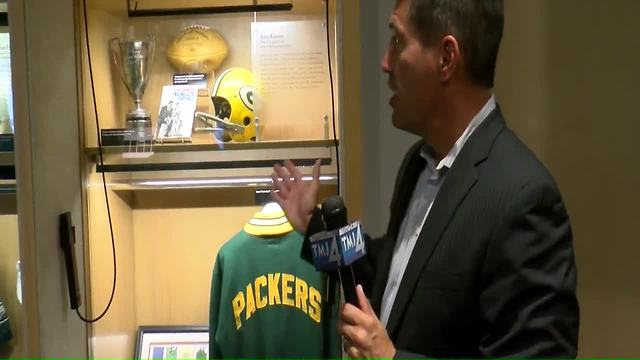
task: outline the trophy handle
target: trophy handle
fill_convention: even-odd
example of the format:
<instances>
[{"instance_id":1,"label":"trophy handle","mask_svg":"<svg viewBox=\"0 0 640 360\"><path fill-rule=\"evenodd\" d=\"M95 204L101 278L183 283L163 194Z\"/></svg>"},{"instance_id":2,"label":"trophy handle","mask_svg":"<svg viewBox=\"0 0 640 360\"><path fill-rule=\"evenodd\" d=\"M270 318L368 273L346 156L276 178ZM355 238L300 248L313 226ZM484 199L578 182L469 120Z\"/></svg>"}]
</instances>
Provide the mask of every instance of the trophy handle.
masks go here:
<instances>
[{"instance_id":1,"label":"trophy handle","mask_svg":"<svg viewBox=\"0 0 640 360\"><path fill-rule=\"evenodd\" d=\"M144 92L149 80L149 74L151 70L150 69L154 61L155 53L155 48L156 38L154 34L148 34L146 37L146 55L148 60L145 64L144 73L144 79L142 87L141 86L140 100L142 99L142 95ZM139 109L140 104L140 101L136 102Z\"/></svg>"},{"instance_id":2,"label":"trophy handle","mask_svg":"<svg viewBox=\"0 0 640 360\"><path fill-rule=\"evenodd\" d=\"M122 81L126 84L122 61L120 43L120 38L113 38L109 40L109 48L112 59L112 62Z\"/></svg>"},{"instance_id":3,"label":"trophy handle","mask_svg":"<svg viewBox=\"0 0 640 360\"><path fill-rule=\"evenodd\" d=\"M148 44L149 66L147 69L147 73L154 61L155 53L156 36L154 34L151 34L147 35Z\"/></svg>"}]
</instances>

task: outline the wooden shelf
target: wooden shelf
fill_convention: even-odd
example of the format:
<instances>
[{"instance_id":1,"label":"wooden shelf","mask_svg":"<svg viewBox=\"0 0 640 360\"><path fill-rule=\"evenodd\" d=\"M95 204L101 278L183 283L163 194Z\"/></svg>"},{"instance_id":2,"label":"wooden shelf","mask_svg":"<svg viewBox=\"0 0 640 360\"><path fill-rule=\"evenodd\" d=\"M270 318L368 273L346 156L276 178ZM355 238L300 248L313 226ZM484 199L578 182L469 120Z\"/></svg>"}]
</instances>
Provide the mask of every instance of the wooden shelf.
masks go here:
<instances>
[{"instance_id":1,"label":"wooden shelf","mask_svg":"<svg viewBox=\"0 0 640 360\"><path fill-rule=\"evenodd\" d=\"M205 170L228 169L259 168L271 168L276 163L283 163L285 159L272 159L268 160L215 161L173 162L162 162L129 164L98 164L96 168L96 172L140 172L163 171L186 170ZM304 158L300 159L289 159L299 166L312 166L316 159L314 158ZM332 158L320 158L322 165L331 165Z\"/></svg>"},{"instance_id":2,"label":"wooden shelf","mask_svg":"<svg viewBox=\"0 0 640 360\"><path fill-rule=\"evenodd\" d=\"M233 142L227 143L205 144L195 144L187 143L171 144L167 143L163 144L154 144L153 149L154 153L172 153L210 151L250 150L275 149L302 148L318 148L322 147L327 148L334 147L337 141L331 140L296 140L292 141L271 141L253 142L237 143ZM130 150L125 146L102 146L103 154L121 154ZM87 154L94 156L100 155L97 147L92 147L87 149Z\"/></svg>"},{"instance_id":3,"label":"wooden shelf","mask_svg":"<svg viewBox=\"0 0 640 360\"><path fill-rule=\"evenodd\" d=\"M127 203L131 209L183 209L194 208L255 206L264 204L272 201L271 194L265 191L266 187L218 187L196 188L154 188L118 187L114 192ZM322 182L319 189L318 198L322 199L337 194L337 183Z\"/></svg>"},{"instance_id":4,"label":"wooden shelf","mask_svg":"<svg viewBox=\"0 0 640 360\"><path fill-rule=\"evenodd\" d=\"M321 165L322 183L328 185L337 184L337 163L335 159L335 140L306 140L304 141L276 141L252 143L200 144L164 144L154 145L153 152L144 157L135 152L132 157L128 148L123 146L113 146L103 147L101 163L98 148L89 148L85 151L96 173L108 173L111 188L120 190L165 189L227 188L270 187L272 170L273 165L289 159L299 166L304 176L309 176L314 162L319 159Z\"/></svg>"},{"instance_id":5,"label":"wooden shelf","mask_svg":"<svg viewBox=\"0 0 640 360\"><path fill-rule=\"evenodd\" d=\"M16 188L16 180L14 179L0 179L0 193L5 193L9 192L10 193L14 193Z\"/></svg>"},{"instance_id":6,"label":"wooden shelf","mask_svg":"<svg viewBox=\"0 0 640 360\"><path fill-rule=\"evenodd\" d=\"M153 152L132 152L132 149L124 146L107 146L102 148L103 159L101 164L98 148L87 148L87 153L95 164L97 172L151 172L181 170L205 170L228 169L261 168L270 168L276 163L289 159L301 166L312 166L316 159L321 159L321 166L330 166L333 162L333 147L335 142L331 140L310 140L306 141L279 141L250 143L200 144L162 144L154 145Z\"/></svg>"}]
</instances>

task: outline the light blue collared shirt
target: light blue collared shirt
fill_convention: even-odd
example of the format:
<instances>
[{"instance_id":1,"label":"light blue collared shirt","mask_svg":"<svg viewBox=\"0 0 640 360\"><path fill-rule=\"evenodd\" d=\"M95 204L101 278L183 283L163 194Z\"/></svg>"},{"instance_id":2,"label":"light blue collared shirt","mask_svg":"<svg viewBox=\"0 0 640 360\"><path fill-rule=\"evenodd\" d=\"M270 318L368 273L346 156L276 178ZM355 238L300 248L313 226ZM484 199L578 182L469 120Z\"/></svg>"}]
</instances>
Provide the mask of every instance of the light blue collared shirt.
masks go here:
<instances>
[{"instance_id":1,"label":"light blue collared shirt","mask_svg":"<svg viewBox=\"0 0 640 360\"><path fill-rule=\"evenodd\" d=\"M423 147L420 154L426 161L426 166L419 176L411 198L407 212L402 222L395 246L385 291L382 299L380 319L386 327L405 270L413 250L421 232L434 200L442 184L446 180L447 171L453 164L456 158L466 142L476 129L496 107L495 98L493 94L480 111L470 122L465 130L455 143L446 156L436 165L428 146Z\"/></svg>"}]
</instances>

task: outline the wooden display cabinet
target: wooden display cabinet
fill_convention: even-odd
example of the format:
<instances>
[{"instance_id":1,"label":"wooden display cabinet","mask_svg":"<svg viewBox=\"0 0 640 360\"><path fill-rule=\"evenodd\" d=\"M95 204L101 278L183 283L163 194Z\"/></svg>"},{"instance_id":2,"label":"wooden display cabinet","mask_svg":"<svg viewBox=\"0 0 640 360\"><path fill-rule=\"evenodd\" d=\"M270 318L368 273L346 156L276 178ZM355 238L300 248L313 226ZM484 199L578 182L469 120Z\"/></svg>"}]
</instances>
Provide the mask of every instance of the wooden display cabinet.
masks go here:
<instances>
[{"instance_id":1,"label":"wooden display cabinet","mask_svg":"<svg viewBox=\"0 0 640 360\"><path fill-rule=\"evenodd\" d=\"M345 91L344 42L356 40L358 22L351 16L349 23L344 22L344 12L357 13L357 6L346 1L329 1L328 22L325 17L325 2L318 0L269 1L222 1L211 7L211 1L139 1L129 0L86 0L87 28L80 26L77 34L82 50L82 103L85 184L84 201L85 268L88 308L81 308L90 318L101 314L110 297L113 279L112 243L109 220L111 216L116 251L117 281L115 297L107 315L89 328L89 354L97 358L132 358L137 327L153 325L207 325L211 274L218 249L242 227L261 206L255 191L269 189L272 164L285 159L296 159L307 175L315 158L322 160L321 198L337 193L341 183L343 196L352 188L353 216L359 213L359 187L347 184L345 171L339 171L338 160L354 165L350 171L359 172L359 104L344 105L345 92L357 96L358 75L349 75L356 83ZM207 133L194 133L190 144L154 144L153 155L133 158L127 157L128 147L98 147L98 128L124 128L124 117L132 102L110 59L108 40L115 37L134 38L152 34L156 35L156 55L142 103L156 124L162 86L171 84L174 71L165 55L168 44L180 30L189 25L205 25L219 32L229 45L229 54L213 77L234 66L252 70L252 23L289 22L319 23L330 35L312 43L318 53L325 53L328 45L332 61L325 64L320 84L293 92L287 97L266 98L263 108L257 110L263 129L258 142L220 142ZM104 171L110 207L106 207L102 175ZM351 125L342 121L348 115L356 115ZM356 31L345 40L340 35L347 31ZM351 139L350 150L339 140ZM357 52L358 44L351 44L349 52ZM318 40L316 35L292 34Z\"/></svg>"}]
</instances>

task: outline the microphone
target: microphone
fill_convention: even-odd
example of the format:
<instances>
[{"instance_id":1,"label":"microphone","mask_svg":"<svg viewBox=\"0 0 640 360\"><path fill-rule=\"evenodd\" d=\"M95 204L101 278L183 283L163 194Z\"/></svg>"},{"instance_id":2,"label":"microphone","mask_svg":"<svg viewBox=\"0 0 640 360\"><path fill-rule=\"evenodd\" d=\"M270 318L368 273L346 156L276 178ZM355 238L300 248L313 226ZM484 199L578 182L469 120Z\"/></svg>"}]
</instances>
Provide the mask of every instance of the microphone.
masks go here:
<instances>
[{"instance_id":1,"label":"microphone","mask_svg":"<svg viewBox=\"0 0 640 360\"><path fill-rule=\"evenodd\" d=\"M360 223L356 221L348 225L347 216L347 211L341 196L334 196L325 200L321 206L322 215L327 230L313 235L310 238L313 260L317 270L328 271L337 269L346 301L358 307L355 278L351 264L366 254Z\"/></svg>"}]
</instances>

